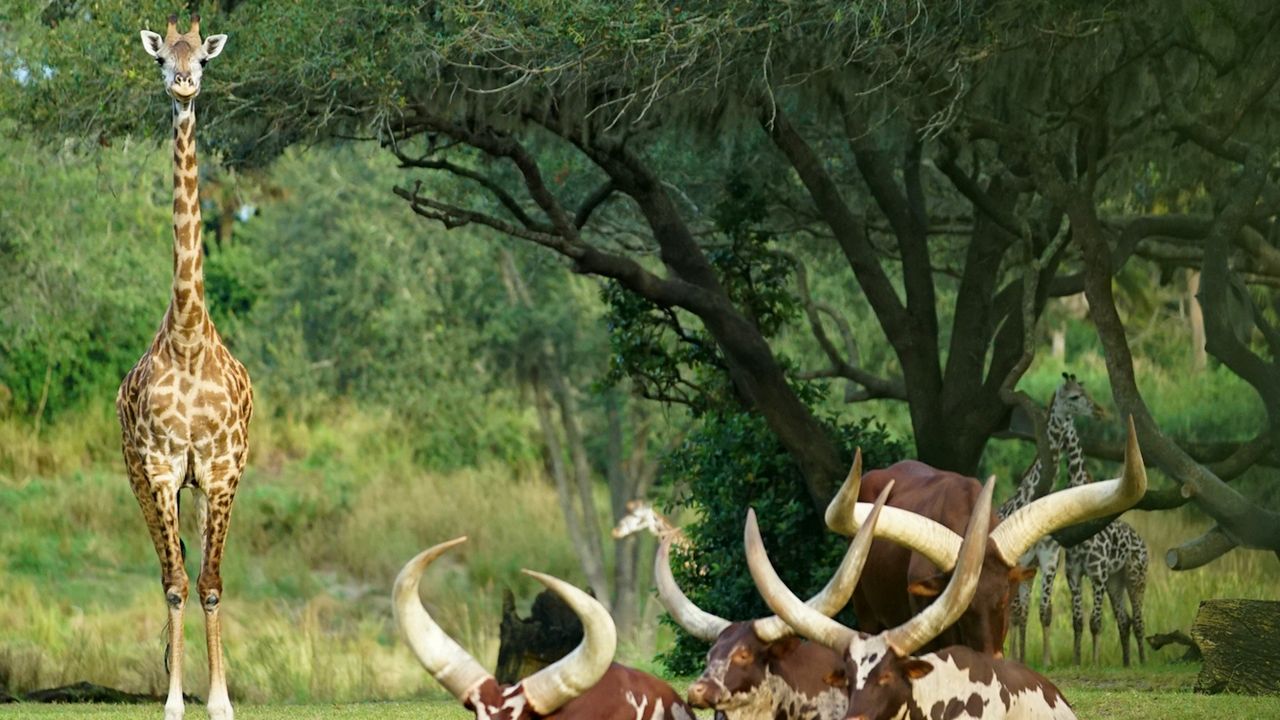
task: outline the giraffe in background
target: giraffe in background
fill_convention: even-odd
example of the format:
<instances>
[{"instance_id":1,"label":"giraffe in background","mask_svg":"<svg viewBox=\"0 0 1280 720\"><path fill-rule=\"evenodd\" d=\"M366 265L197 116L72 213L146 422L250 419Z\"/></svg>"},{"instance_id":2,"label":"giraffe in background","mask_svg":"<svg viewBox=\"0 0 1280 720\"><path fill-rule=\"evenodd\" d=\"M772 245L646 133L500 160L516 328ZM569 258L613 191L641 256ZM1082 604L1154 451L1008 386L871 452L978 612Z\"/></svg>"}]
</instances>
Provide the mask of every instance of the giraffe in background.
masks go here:
<instances>
[{"instance_id":1,"label":"giraffe in background","mask_svg":"<svg viewBox=\"0 0 1280 720\"><path fill-rule=\"evenodd\" d=\"M1063 372L1063 381L1055 391L1050 403L1047 433L1054 465L1052 472L1055 476L1060 454L1065 445L1069 427L1074 434L1074 417L1088 415L1099 417L1101 410L1074 375ZM1049 630L1052 618L1052 592L1061 551L1060 547L1050 536L1039 540L1020 560L1019 564L1028 567L1039 567L1041 582L1039 615L1042 627L1042 662L1046 667L1050 662ZM1026 633L1032 587L1035 582L1033 578L1019 584L1010 606L1010 621L1014 631L1011 635L1011 654L1020 661L1026 661ZM1038 456L1023 475L1015 493L998 508L999 517L1005 518L1035 499L1035 488L1041 477L1040 460Z\"/></svg>"},{"instance_id":2,"label":"giraffe in background","mask_svg":"<svg viewBox=\"0 0 1280 720\"><path fill-rule=\"evenodd\" d=\"M627 514L620 519L611 532L613 539L622 539L638 532L648 531L660 540L670 536L674 545L687 549L692 545L680 528L675 526L646 500L634 499L626 502Z\"/></svg>"},{"instance_id":3,"label":"giraffe in background","mask_svg":"<svg viewBox=\"0 0 1280 720\"><path fill-rule=\"evenodd\" d=\"M200 40L198 16L193 15L188 32L179 34L173 14L169 17L166 36L141 30L142 47L161 67L166 91L172 100L174 180L173 223L173 281L169 304L153 342L121 384L115 405L122 428L122 450L129 477L160 561L162 586L169 609L168 633L169 689L165 707L165 720L180 720L184 713L182 689L183 615L189 588L179 533L178 493L189 487L195 496L203 559L196 589L205 616L210 682L207 707L211 720L233 720L227 687L220 633L221 564L231 507L247 455L252 392L247 372L222 343L205 305L194 103L205 64L221 52L228 36L219 34Z\"/></svg>"},{"instance_id":4,"label":"giraffe in background","mask_svg":"<svg viewBox=\"0 0 1280 720\"><path fill-rule=\"evenodd\" d=\"M1148 547L1132 526L1118 519L1084 542L1066 550L1066 574L1072 602L1073 638L1073 660L1080 665L1083 617L1081 577L1087 575L1093 590L1093 605L1090 620L1093 663L1099 662L1098 635L1101 631L1103 594L1109 596L1119 632L1123 662L1126 667L1130 665L1129 634L1131 628L1135 637L1140 661L1145 663L1144 624L1142 609L1149 560ZM1066 437L1069 473L1068 487L1075 487L1092 481L1084 464L1083 452L1075 428L1071 427ZM1131 616L1124 606L1126 593L1131 607Z\"/></svg>"}]
</instances>

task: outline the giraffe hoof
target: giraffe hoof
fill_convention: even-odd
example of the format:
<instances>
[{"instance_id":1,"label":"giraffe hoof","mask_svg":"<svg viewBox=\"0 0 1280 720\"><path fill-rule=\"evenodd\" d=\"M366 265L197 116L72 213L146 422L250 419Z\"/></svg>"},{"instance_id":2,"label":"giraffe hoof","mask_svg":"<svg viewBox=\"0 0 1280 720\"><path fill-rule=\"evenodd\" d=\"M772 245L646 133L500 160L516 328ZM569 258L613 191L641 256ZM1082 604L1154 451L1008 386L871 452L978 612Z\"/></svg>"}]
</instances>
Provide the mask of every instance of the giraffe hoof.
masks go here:
<instances>
[{"instance_id":1,"label":"giraffe hoof","mask_svg":"<svg viewBox=\"0 0 1280 720\"><path fill-rule=\"evenodd\" d=\"M165 720L183 720L184 716L184 703L180 698L175 704L172 700L165 703L164 710L164 714Z\"/></svg>"},{"instance_id":2,"label":"giraffe hoof","mask_svg":"<svg viewBox=\"0 0 1280 720\"><path fill-rule=\"evenodd\" d=\"M228 700L218 704L210 703L207 707L208 717L212 720L234 720L234 715L231 704Z\"/></svg>"}]
</instances>

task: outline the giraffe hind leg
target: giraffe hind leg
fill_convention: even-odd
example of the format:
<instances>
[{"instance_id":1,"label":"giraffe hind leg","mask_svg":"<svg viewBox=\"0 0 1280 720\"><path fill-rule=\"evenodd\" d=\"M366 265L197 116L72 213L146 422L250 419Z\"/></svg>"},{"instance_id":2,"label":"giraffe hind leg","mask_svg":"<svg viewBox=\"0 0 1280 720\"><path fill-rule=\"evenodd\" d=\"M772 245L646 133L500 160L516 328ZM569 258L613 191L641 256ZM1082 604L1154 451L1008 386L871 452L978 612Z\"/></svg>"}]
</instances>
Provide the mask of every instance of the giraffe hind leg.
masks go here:
<instances>
[{"instance_id":1,"label":"giraffe hind leg","mask_svg":"<svg viewBox=\"0 0 1280 720\"><path fill-rule=\"evenodd\" d=\"M1140 664L1145 662L1145 631L1143 613L1143 607L1148 561L1145 545L1139 545L1139 551L1131 555L1127 568L1127 589L1131 610L1132 626Z\"/></svg>"},{"instance_id":2,"label":"giraffe hind leg","mask_svg":"<svg viewBox=\"0 0 1280 720\"><path fill-rule=\"evenodd\" d=\"M1129 634L1131 628L1130 619L1125 607L1126 579L1124 573L1116 573L1109 578L1107 589L1107 594L1110 600L1115 617L1122 653L1123 666L1128 667L1131 661L1130 655Z\"/></svg>"}]
</instances>

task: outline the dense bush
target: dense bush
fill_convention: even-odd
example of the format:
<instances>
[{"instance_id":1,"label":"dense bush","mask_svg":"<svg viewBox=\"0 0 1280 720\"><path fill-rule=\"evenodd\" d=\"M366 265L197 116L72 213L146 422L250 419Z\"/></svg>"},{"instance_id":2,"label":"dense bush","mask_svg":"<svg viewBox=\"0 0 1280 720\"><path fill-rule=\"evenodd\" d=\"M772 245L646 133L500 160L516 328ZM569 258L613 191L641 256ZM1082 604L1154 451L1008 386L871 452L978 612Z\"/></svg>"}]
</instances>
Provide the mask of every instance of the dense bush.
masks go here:
<instances>
[{"instance_id":1,"label":"dense bush","mask_svg":"<svg viewBox=\"0 0 1280 720\"><path fill-rule=\"evenodd\" d=\"M786 583L799 594L808 596L819 590L831 576L848 543L828 530L806 493L797 465L759 415L740 413L715 413L705 416L696 431L666 460L663 480L687 489L672 502L695 510L700 518L685 528L693 548L672 558L676 579L689 598L701 608L731 620L742 620L771 614L757 593L746 565L742 537L746 508L755 508L769 555ZM901 443L891 438L882 425L866 419L856 424L829 424L851 461L854 449L861 446L866 467L884 466L900 459L907 453ZM686 675L700 671L707 645L681 631L674 647L662 659L671 672ZM692 560L692 567L705 568L705 574L685 567L685 560Z\"/></svg>"}]
</instances>

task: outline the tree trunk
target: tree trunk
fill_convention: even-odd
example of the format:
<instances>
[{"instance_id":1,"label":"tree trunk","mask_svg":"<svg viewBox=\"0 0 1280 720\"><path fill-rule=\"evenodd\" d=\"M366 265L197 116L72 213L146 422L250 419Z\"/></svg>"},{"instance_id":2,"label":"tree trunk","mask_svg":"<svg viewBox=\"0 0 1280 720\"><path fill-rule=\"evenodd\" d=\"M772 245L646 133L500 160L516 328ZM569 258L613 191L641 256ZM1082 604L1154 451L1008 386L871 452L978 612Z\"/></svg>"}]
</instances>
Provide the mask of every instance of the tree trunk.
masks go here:
<instances>
[{"instance_id":1,"label":"tree trunk","mask_svg":"<svg viewBox=\"0 0 1280 720\"><path fill-rule=\"evenodd\" d=\"M592 554L591 547L585 537L585 533L594 531L589 527L585 527L574 507L574 491L570 486L569 471L565 464L563 450L553 416L552 404L542 380L535 369L530 383L534 397L536 410L546 449L549 468L556 485L557 497L571 542L578 556L580 564L596 597L608 608L609 602L608 587L600 559Z\"/></svg>"},{"instance_id":2,"label":"tree trunk","mask_svg":"<svg viewBox=\"0 0 1280 720\"><path fill-rule=\"evenodd\" d=\"M1195 692L1213 694L1222 692L1255 695L1280 693L1280 602L1232 599L1202 601L1190 635L1203 653L1204 664L1195 684Z\"/></svg>"},{"instance_id":3,"label":"tree trunk","mask_svg":"<svg viewBox=\"0 0 1280 720\"><path fill-rule=\"evenodd\" d=\"M1189 270L1187 284L1188 320L1191 332L1191 343L1193 355L1193 369L1200 371L1205 369L1207 365L1207 357L1205 327L1203 311L1199 300L1200 270Z\"/></svg>"}]
</instances>

